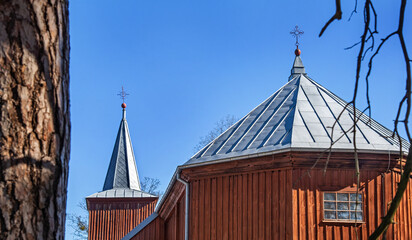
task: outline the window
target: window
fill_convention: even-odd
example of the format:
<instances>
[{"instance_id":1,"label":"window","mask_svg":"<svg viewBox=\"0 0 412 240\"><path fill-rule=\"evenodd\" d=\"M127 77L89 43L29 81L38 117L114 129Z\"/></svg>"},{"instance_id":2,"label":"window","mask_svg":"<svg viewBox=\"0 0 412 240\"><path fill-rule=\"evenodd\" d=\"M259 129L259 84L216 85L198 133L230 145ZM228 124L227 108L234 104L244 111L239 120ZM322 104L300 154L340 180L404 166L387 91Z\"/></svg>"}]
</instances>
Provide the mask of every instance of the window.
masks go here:
<instances>
[{"instance_id":1,"label":"window","mask_svg":"<svg viewBox=\"0 0 412 240\"><path fill-rule=\"evenodd\" d=\"M325 221L363 221L363 211L362 194L360 193L357 194L352 192L323 192L323 217Z\"/></svg>"}]
</instances>

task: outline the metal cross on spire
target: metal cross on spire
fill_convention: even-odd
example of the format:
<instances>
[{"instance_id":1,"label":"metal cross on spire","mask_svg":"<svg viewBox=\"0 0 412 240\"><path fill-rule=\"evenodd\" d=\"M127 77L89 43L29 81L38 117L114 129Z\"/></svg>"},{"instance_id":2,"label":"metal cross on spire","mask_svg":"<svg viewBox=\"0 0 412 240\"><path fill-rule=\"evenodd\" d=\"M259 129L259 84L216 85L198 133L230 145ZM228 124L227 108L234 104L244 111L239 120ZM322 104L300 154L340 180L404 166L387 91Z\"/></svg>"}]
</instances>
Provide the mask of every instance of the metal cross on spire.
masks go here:
<instances>
[{"instance_id":1,"label":"metal cross on spire","mask_svg":"<svg viewBox=\"0 0 412 240\"><path fill-rule=\"evenodd\" d=\"M299 43L299 37L304 34L304 32L299 30L299 27L296 25L293 31L290 32L290 34L294 36L296 38L296 42L295 44L298 49Z\"/></svg>"},{"instance_id":2,"label":"metal cross on spire","mask_svg":"<svg viewBox=\"0 0 412 240\"><path fill-rule=\"evenodd\" d=\"M120 94L117 94L122 100L124 104L126 98L129 94L124 91L123 85L122 88L121 92L118 93Z\"/></svg>"}]
</instances>

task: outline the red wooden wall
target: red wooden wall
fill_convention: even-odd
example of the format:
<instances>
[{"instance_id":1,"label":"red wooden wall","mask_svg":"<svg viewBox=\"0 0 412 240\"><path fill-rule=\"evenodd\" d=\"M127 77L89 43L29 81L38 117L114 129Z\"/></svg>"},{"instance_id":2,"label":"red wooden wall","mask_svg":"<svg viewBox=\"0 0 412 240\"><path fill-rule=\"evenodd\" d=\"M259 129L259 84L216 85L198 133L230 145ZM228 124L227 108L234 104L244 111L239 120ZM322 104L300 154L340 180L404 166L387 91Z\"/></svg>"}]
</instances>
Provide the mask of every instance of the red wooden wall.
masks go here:
<instances>
[{"instance_id":1,"label":"red wooden wall","mask_svg":"<svg viewBox=\"0 0 412 240\"><path fill-rule=\"evenodd\" d=\"M190 231L191 239L290 239L292 235L292 211L290 203L292 202L292 191L291 186L292 174L292 170L274 170L268 171L240 174L221 176L194 180L191 184L191 195L190 202L191 206Z\"/></svg>"},{"instance_id":2,"label":"red wooden wall","mask_svg":"<svg viewBox=\"0 0 412 240\"><path fill-rule=\"evenodd\" d=\"M158 216L151 222L140 231L131 239L134 240L184 240L185 212L185 191L178 191L179 193L176 198L173 204L170 209L164 207L161 211L161 215Z\"/></svg>"},{"instance_id":3,"label":"red wooden wall","mask_svg":"<svg viewBox=\"0 0 412 240\"><path fill-rule=\"evenodd\" d=\"M326 158L319 159L316 153L290 153L231 162L186 169L181 173L190 183L190 218L189 239L203 240L220 239L356 239L356 227L359 239L365 239L375 229L388 208L388 204L393 197L401 176L396 170L396 156L391 156L390 171L386 172L388 165L388 155L360 154L361 178L360 188L363 195L364 222L355 227L353 223L327 223L322 221L322 191L338 191L356 184L353 167L353 154L338 153L331 156L328 168L324 176L323 169ZM159 228L156 224L150 224L136 235L139 239L184 240L184 225L185 193L183 184L176 181L159 212L158 221L163 222ZM395 223L387 231L386 239L412 239L412 188L410 183L394 219ZM154 232L152 228L161 229L164 234L157 238L147 237L147 232ZM320 165L310 170L316 160Z\"/></svg>"},{"instance_id":4,"label":"red wooden wall","mask_svg":"<svg viewBox=\"0 0 412 240\"><path fill-rule=\"evenodd\" d=\"M184 195L184 191L182 195L180 198L177 203L172 210L170 215L166 218L165 223L165 240L184 240L185 226L185 202Z\"/></svg>"},{"instance_id":5,"label":"red wooden wall","mask_svg":"<svg viewBox=\"0 0 412 240\"><path fill-rule=\"evenodd\" d=\"M164 221L159 217L157 217L136 235L132 238L130 239L135 240L147 240L151 239L160 240L164 240Z\"/></svg>"},{"instance_id":6,"label":"red wooden wall","mask_svg":"<svg viewBox=\"0 0 412 240\"><path fill-rule=\"evenodd\" d=\"M143 199L135 198L117 199L99 198L90 198L92 199L87 199L89 212L89 227L88 240L103 239L119 240L134 228L147 217L154 212L157 200L157 198L145 198Z\"/></svg>"},{"instance_id":7,"label":"red wooden wall","mask_svg":"<svg viewBox=\"0 0 412 240\"><path fill-rule=\"evenodd\" d=\"M293 235L293 239L356 239L356 229L358 230L358 239L366 239L376 228L389 207L388 203L393 199L397 185L400 179L400 174L393 171L387 173L381 174L381 171L373 170L361 170L361 192L363 193L364 215L364 219L365 223L359 224L355 227L353 223L328 223L322 222L322 188L328 188L331 190L338 190L348 186L356 185L355 175L353 169L347 170L328 169L323 177L323 169L311 171L310 177L305 169L293 170L293 177L295 184L293 191L293 218L294 224ZM412 217L411 184L409 183L401 204L397 212L394 220L396 224L392 224L386 234L387 239L412 239Z\"/></svg>"}]
</instances>

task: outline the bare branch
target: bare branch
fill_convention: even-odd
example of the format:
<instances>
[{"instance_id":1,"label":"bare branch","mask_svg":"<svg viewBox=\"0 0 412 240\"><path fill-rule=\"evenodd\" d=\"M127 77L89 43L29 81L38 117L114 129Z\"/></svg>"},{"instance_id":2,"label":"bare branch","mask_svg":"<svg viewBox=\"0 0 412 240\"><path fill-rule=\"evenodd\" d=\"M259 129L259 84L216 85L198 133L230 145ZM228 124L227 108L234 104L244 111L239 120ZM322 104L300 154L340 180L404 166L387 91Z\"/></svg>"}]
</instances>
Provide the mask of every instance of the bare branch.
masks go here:
<instances>
[{"instance_id":1,"label":"bare branch","mask_svg":"<svg viewBox=\"0 0 412 240\"><path fill-rule=\"evenodd\" d=\"M402 174L401 179L397 186L397 190L394 198L392 201L388 211L386 215L383 219L382 222L376 230L372 233L368 239L370 240L374 240L379 238L387 229L393 222L393 218L400 203L409 181L412 168L412 153L407 156L406 164L404 170ZM409 149L409 153L411 153L412 151L412 145Z\"/></svg>"},{"instance_id":2,"label":"bare branch","mask_svg":"<svg viewBox=\"0 0 412 240\"><path fill-rule=\"evenodd\" d=\"M320 38L324 32L331 23L335 20L341 20L342 16L341 4L340 0L335 0L336 9L335 13L328 21L324 26L321 31L319 35Z\"/></svg>"},{"instance_id":3,"label":"bare branch","mask_svg":"<svg viewBox=\"0 0 412 240\"><path fill-rule=\"evenodd\" d=\"M353 14L357 13L357 2L358 4L357 0L355 0L355 5L354 9L351 13L349 18L348 21L350 21L353 15Z\"/></svg>"},{"instance_id":4,"label":"bare branch","mask_svg":"<svg viewBox=\"0 0 412 240\"><path fill-rule=\"evenodd\" d=\"M360 44L362 42L360 41L356 43L349 47L344 48L344 50L347 50L351 49L356 46Z\"/></svg>"},{"instance_id":5,"label":"bare branch","mask_svg":"<svg viewBox=\"0 0 412 240\"><path fill-rule=\"evenodd\" d=\"M197 152L203 148L208 144L215 139L227 129L235 123L236 123L238 119L235 116L231 115L227 115L221 119L217 122L215 123L215 127L205 136L201 137L199 143L194 147L194 151Z\"/></svg>"},{"instance_id":6,"label":"bare branch","mask_svg":"<svg viewBox=\"0 0 412 240\"><path fill-rule=\"evenodd\" d=\"M378 33L377 28L377 14L373 5L372 0L370 3L370 7L372 10L372 12L374 16L374 29L373 33Z\"/></svg>"},{"instance_id":7,"label":"bare branch","mask_svg":"<svg viewBox=\"0 0 412 240\"><path fill-rule=\"evenodd\" d=\"M394 32L390 34L383 39L381 39L381 42L378 47L374 53L371 57L369 61L368 66L369 68L366 76L366 80L368 81L372 68L372 64L375 57L379 52L381 48L387 40L388 40L394 35L398 33L396 32Z\"/></svg>"},{"instance_id":8,"label":"bare branch","mask_svg":"<svg viewBox=\"0 0 412 240\"><path fill-rule=\"evenodd\" d=\"M395 121L394 132L399 138L400 146L400 155L401 153L400 163L401 169L403 165L402 161L403 157L402 144L402 140L398 133L398 125L401 112L405 103L406 105L406 110L404 118L402 121L404 124L405 131L407 135L409 142L411 142L411 135L409 130L408 121L410 116L411 106L411 68L410 64L411 60L408 54L403 34L403 30L405 11L406 4L407 0L402 0L401 3L399 19L399 23L397 31L389 35L382 42L377 50L378 51L385 41L397 33L399 39L403 54L406 65L406 92L401 101L399 105ZM393 219L401 201L409 181L412 168L412 146L410 146L409 151L403 171L401 171L401 179L397 186L397 190L395 196L392 201L389 209L386 215L383 219L381 223L375 231L370 235L369 239L372 240L378 239L387 229L393 222ZM371 60L370 65L371 67Z\"/></svg>"},{"instance_id":9,"label":"bare branch","mask_svg":"<svg viewBox=\"0 0 412 240\"><path fill-rule=\"evenodd\" d=\"M160 185L160 180L156 178L146 177L145 176L141 182L141 187L142 191L146 192L153 195L158 196L163 195L161 194L163 193L158 190Z\"/></svg>"}]
</instances>

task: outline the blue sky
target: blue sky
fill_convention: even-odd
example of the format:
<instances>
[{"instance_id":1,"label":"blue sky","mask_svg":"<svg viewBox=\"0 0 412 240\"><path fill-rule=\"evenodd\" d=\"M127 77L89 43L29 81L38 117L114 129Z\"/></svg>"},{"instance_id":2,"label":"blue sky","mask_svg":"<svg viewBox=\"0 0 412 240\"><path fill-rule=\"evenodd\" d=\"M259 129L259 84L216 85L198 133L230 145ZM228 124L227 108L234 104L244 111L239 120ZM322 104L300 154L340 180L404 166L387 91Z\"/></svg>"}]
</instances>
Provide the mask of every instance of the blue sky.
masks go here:
<instances>
[{"instance_id":1,"label":"blue sky","mask_svg":"<svg viewBox=\"0 0 412 240\"><path fill-rule=\"evenodd\" d=\"M356 1L344 1L342 21L333 23L321 38L317 37L321 28L334 12L334 1L214 0L203 1L176 0L126 1L90 0L70 0L71 64L70 62L71 91L72 141L68 193L67 213L83 212L77 206L86 196L101 191L121 117L121 101L117 94L123 85L129 94L127 101L127 116L140 178L151 177L160 179L162 191L166 188L177 166L188 160L194 153L193 149L201 137L207 134L214 126L215 122L228 114L241 118L287 82L294 57L294 39L289 33L297 24L305 33L301 39L302 60L310 77L345 100L351 99L353 92L357 51L357 47L351 50L343 50L358 41L363 28L362 6L358 6L358 12L347 22ZM398 40L394 37L382 50L375 62L371 82L372 118L392 129L398 102L404 89L405 69ZM396 29L400 3L396 1L379 1L374 4L379 14L377 40ZM405 23L405 36L407 44L411 42L411 18L407 13ZM364 106L364 83L361 84L359 107ZM67 227L66 239L72 239L71 228ZM406 13L412 10L409 4Z\"/></svg>"}]
</instances>

